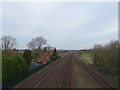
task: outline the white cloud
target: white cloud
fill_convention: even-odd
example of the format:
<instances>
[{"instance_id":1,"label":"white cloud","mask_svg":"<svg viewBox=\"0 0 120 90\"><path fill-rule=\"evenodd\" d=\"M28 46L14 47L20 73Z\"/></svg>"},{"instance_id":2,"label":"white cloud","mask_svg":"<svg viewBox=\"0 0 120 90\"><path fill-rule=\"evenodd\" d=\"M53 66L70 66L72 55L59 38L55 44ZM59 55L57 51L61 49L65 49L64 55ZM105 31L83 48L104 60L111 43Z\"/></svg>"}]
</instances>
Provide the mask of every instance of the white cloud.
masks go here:
<instances>
[{"instance_id":1,"label":"white cloud","mask_svg":"<svg viewBox=\"0 0 120 90\"><path fill-rule=\"evenodd\" d=\"M10 34L15 36L20 42L20 44L24 43L24 44L19 46L25 46L25 42L26 43L34 37L41 36L45 37L48 41L51 44L59 48L64 48L62 49L69 48L67 49L82 48L89 46L87 47L92 47L93 43L90 46L87 42L91 41L95 42L97 37L98 41L113 39L117 37L117 35L112 37L110 36L117 33L117 12L116 7L117 9L117 3L2 3L4 4L3 9L3 24L4 30L3 35L6 34ZM99 38L98 37L104 37L101 39ZM107 38L105 37L107 34Z\"/></svg>"},{"instance_id":2,"label":"white cloud","mask_svg":"<svg viewBox=\"0 0 120 90\"><path fill-rule=\"evenodd\" d=\"M114 29L109 29L104 31L94 32L88 35L93 36L95 37L96 36L100 36L103 35L101 36L108 34L116 32L115 33L117 32L117 28L112 28Z\"/></svg>"},{"instance_id":3,"label":"white cloud","mask_svg":"<svg viewBox=\"0 0 120 90\"><path fill-rule=\"evenodd\" d=\"M97 31L96 29L96 32L92 32L85 35L88 37L101 37L107 35L111 35L109 34L115 33L117 38L118 36L118 28L116 24L115 26L111 27L111 26L106 27L108 28L102 28L102 29Z\"/></svg>"}]
</instances>

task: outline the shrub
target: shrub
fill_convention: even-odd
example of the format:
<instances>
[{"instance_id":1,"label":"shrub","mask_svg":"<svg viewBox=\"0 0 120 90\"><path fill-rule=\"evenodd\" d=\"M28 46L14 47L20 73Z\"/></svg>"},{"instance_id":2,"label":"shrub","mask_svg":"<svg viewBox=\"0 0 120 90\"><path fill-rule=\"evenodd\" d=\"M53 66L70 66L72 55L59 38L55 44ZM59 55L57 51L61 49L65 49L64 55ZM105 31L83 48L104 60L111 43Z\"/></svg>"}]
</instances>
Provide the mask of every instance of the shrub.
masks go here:
<instances>
[{"instance_id":1,"label":"shrub","mask_svg":"<svg viewBox=\"0 0 120 90\"><path fill-rule=\"evenodd\" d=\"M53 56L58 56L56 48L55 48L53 52Z\"/></svg>"},{"instance_id":2,"label":"shrub","mask_svg":"<svg viewBox=\"0 0 120 90\"><path fill-rule=\"evenodd\" d=\"M45 52L47 52L47 48L45 46L43 50Z\"/></svg>"},{"instance_id":3,"label":"shrub","mask_svg":"<svg viewBox=\"0 0 120 90\"><path fill-rule=\"evenodd\" d=\"M38 61L37 63L39 64L43 64L43 62Z\"/></svg>"},{"instance_id":4,"label":"shrub","mask_svg":"<svg viewBox=\"0 0 120 90\"><path fill-rule=\"evenodd\" d=\"M2 59L2 78L3 82L5 82L15 78L23 74L28 71L28 66L23 58L19 56L3 56Z\"/></svg>"},{"instance_id":5,"label":"shrub","mask_svg":"<svg viewBox=\"0 0 120 90\"><path fill-rule=\"evenodd\" d=\"M39 54L38 52L33 52L32 57L32 58L36 58L34 59L38 58Z\"/></svg>"},{"instance_id":6,"label":"shrub","mask_svg":"<svg viewBox=\"0 0 120 90\"><path fill-rule=\"evenodd\" d=\"M25 50L23 54L23 57L28 65L30 65L31 61L32 61L32 57L31 52L30 50Z\"/></svg>"},{"instance_id":7,"label":"shrub","mask_svg":"<svg viewBox=\"0 0 120 90\"><path fill-rule=\"evenodd\" d=\"M50 59L55 60L57 59L57 56L52 56L54 55L50 56Z\"/></svg>"},{"instance_id":8,"label":"shrub","mask_svg":"<svg viewBox=\"0 0 120 90\"><path fill-rule=\"evenodd\" d=\"M116 75L115 74L117 75L118 63L118 45L119 45L118 41L113 41L105 45L95 45L93 52L94 52L94 65L99 68L99 69L104 71L110 74Z\"/></svg>"},{"instance_id":9,"label":"shrub","mask_svg":"<svg viewBox=\"0 0 120 90\"><path fill-rule=\"evenodd\" d=\"M54 60L58 59L58 54L56 48L55 48L52 55L51 54L50 59Z\"/></svg>"}]
</instances>

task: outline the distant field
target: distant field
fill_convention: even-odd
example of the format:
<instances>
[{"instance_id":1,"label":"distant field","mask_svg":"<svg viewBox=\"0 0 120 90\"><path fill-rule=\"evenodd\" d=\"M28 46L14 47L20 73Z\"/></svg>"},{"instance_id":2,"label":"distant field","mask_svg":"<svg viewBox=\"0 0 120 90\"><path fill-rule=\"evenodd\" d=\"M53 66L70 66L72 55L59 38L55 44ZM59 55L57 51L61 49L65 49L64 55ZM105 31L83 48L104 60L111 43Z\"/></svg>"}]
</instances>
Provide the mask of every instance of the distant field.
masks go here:
<instances>
[{"instance_id":1,"label":"distant field","mask_svg":"<svg viewBox=\"0 0 120 90\"><path fill-rule=\"evenodd\" d=\"M57 54L59 55L60 56L64 55L65 54L61 52Z\"/></svg>"},{"instance_id":2,"label":"distant field","mask_svg":"<svg viewBox=\"0 0 120 90\"><path fill-rule=\"evenodd\" d=\"M89 52L90 53L87 52L85 53L80 54L81 57L85 59L88 64L93 64L93 54Z\"/></svg>"}]
</instances>

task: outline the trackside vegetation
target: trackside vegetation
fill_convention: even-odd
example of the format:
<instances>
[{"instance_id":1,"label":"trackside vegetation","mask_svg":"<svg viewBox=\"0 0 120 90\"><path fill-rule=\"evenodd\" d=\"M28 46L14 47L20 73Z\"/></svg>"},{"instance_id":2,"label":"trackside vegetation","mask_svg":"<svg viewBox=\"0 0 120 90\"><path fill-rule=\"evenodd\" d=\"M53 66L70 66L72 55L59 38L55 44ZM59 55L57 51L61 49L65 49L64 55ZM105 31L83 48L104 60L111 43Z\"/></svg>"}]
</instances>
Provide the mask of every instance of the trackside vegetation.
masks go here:
<instances>
[{"instance_id":1,"label":"trackside vegetation","mask_svg":"<svg viewBox=\"0 0 120 90\"><path fill-rule=\"evenodd\" d=\"M107 75L109 75L116 78L117 80L118 76L118 71L120 68L120 66L118 64L118 59L120 56L120 52L119 54L120 50L120 43L117 41L112 41L103 45L102 44L98 44L94 45L94 48L90 51L82 52L80 55L81 57L85 59L86 63L90 65L98 70L103 73Z\"/></svg>"},{"instance_id":2,"label":"trackside vegetation","mask_svg":"<svg viewBox=\"0 0 120 90\"><path fill-rule=\"evenodd\" d=\"M28 65L25 61L24 59L20 57L18 56L17 60L14 59L15 60L14 64L11 63L13 63L13 58L10 57L14 57L13 56L10 56L6 58L5 56L3 59L5 61L4 64L4 69L5 67L4 72L3 74L7 77L3 77L5 84L4 82L2 87L5 88L9 88L13 86L23 80L29 76L42 69L46 66L55 61L55 59L58 58L57 56L54 57L57 57L53 59L48 60L46 63L36 67L36 68L29 70L28 69ZM21 66L24 67L22 68L20 67L18 67L16 70L15 67L16 69L16 63L22 63L21 62L24 60L24 64L23 62L22 65L18 64L20 65L17 65L17 66ZM12 68L12 65L11 68L9 68L10 66L8 66L8 67L8 69L6 65L7 65L9 64L7 63L14 65ZM12 72L5 72L9 70L9 69L13 69L13 70L10 71ZM20 58L21 58L22 61L20 62L19 62ZM11 75L13 75L15 76L11 78ZM24 68L24 69L26 70L24 70L22 69ZM13 72L15 73L10 73ZM20 74L15 74L18 73ZM21 72L23 73L20 73Z\"/></svg>"},{"instance_id":3,"label":"trackside vegetation","mask_svg":"<svg viewBox=\"0 0 120 90\"><path fill-rule=\"evenodd\" d=\"M55 60L58 58L58 54L56 48L55 48L52 55L51 54L50 59Z\"/></svg>"},{"instance_id":4,"label":"trackside vegetation","mask_svg":"<svg viewBox=\"0 0 120 90\"><path fill-rule=\"evenodd\" d=\"M80 54L81 57L85 59L88 64L93 65L93 53L91 52L87 52Z\"/></svg>"},{"instance_id":5,"label":"trackside vegetation","mask_svg":"<svg viewBox=\"0 0 120 90\"><path fill-rule=\"evenodd\" d=\"M23 53L23 57L27 64L30 65L30 64L32 60L32 58L31 51L26 49Z\"/></svg>"},{"instance_id":6,"label":"trackside vegetation","mask_svg":"<svg viewBox=\"0 0 120 90\"><path fill-rule=\"evenodd\" d=\"M10 56L6 55L3 55L2 58L2 81L3 83L16 78L17 77L27 72L28 70L28 66L24 59L22 57L18 56L11 55L13 56L9 55Z\"/></svg>"},{"instance_id":7,"label":"trackside vegetation","mask_svg":"<svg viewBox=\"0 0 120 90\"><path fill-rule=\"evenodd\" d=\"M94 46L93 54L94 54L93 62L95 66L96 67L102 72L104 72L113 76L118 76L118 67L119 69L118 62L118 51L120 43L117 41L112 41L104 45L102 45L98 44Z\"/></svg>"},{"instance_id":8,"label":"trackside vegetation","mask_svg":"<svg viewBox=\"0 0 120 90\"><path fill-rule=\"evenodd\" d=\"M44 45L46 45L47 41L46 39L40 36L32 39L32 41L31 41L27 44L28 48L29 49L23 50L17 50L15 47L17 43L16 38L11 36L3 36L1 42L2 40L2 44L0 48L2 52L2 56L0 57L2 57L0 61L2 61L2 87L5 88L9 88L21 81L27 77L40 70L57 59L58 59L58 54L56 48L53 52L53 47L50 46L50 45L43 48ZM35 68L31 69L30 70L31 64L31 63L34 59L38 59L39 55L42 53L47 53L47 51L52 52L54 53L50 56L50 60L47 61L47 62L40 65L37 65ZM1 82L1 78L0 80Z\"/></svg>"}]
</instances>

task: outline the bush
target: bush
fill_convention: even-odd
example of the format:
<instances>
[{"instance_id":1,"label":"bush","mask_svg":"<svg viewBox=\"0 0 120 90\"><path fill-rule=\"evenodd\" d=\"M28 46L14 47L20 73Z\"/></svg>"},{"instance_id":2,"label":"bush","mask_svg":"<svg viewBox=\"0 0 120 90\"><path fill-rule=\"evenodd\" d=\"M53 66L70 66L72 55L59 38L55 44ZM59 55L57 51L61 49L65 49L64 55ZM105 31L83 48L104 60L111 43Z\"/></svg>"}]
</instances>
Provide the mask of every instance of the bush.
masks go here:
<instances>
[{"instance_id":1,"label":"bush","mask_svg":"<svg viewBox=\"0 0 120 90\"><path fill-rule=\"evenodd\" d=\"M34 52L32 55L33 58L38 58L39 54L40 53Z\"/></svg>"},{"instance_id":2,"label":"bush","mask_svg":"<svg viewBox=\"0 0 120 90\"><path fill-rule=\"evenodd\" d=\"M31 61L32 61L32 57L31 52L30 50L25 50L23 54L23 57L28 65L30 65Z\"/></svg>"},{"instance_id":3,"label":"bush","mask_svg":"<svg viewBox=\"0 0 120 90\"><path fill-rule=\"evenodd\" d=\"M37 63L39 64L43 64L43 62L38 61Z\"/></svg>"},{"instance_id":4,"label":"bush","mask_svg":"<svg viewBox=\"0 0 120 90\"><path fill-rule=\"evenodd\" d=\"M53 52L53 55L51 56L58 56L58 54L56 48L55 48Z\"/></svg>"},{"instance_id":5,"label":"bush","mask_svg":"<svg viewBox=\"0 0 120 90\"><path fill-rule=\"evenodd\" d=\"M3 56L2 59L2 77L3 83L15 78L23 74L28 71L28 66L23 58L19 56Z\"/></svg>"},{"instance_id":6,"label":"bush","mask_svg":"<svg viewBox=\"0 0 120 90\"><path fill-rule=\"evenodd\" d=\"M58 59L59 56L58 55L56 48L55 48L52 55L51 54L50 59L54 60Z\"/></svg>"},{"instance_id":7,"label":"bush","mask_svg":"<svg viewBox=\"0 0 120 90\"><path fill-rule=\"evenodd\" d=\"M51 55L53 56L50 56L50 59L55 60L59 57L55 56Z\"/></svg>"},{"instance_id":8,"label":"bush","mask_svg":"<svg viewBox=\"0 0 120 90\"><path fill-rule=\"evenodd\" d=\"M113 41L105 45L95 45L93 52L94 52L94 65L99 68L99 69L104 71L110 74L115 75L117 76L118 72L117 74L118 70L117 72L118 66L118 45L119 45L118 41Z\"/></svg>"}]
</instances>

